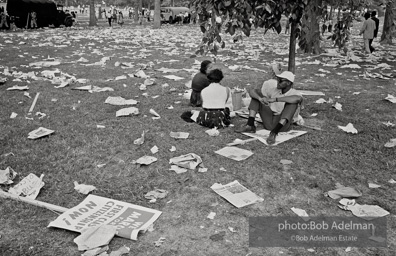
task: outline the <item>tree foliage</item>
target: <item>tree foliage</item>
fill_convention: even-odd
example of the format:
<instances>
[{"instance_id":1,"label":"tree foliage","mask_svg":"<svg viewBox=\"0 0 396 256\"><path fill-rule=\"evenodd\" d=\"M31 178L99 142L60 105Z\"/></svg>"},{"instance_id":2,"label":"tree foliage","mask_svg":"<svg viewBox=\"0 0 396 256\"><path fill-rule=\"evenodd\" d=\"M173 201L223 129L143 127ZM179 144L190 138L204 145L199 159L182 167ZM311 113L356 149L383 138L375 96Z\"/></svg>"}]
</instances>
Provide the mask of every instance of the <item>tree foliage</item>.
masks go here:
<instances>
[{"instance_id":1,"label":"tree foliage","mask_svg":"<svg viewBox=\"0 0 396 256\"><path fill-rule=\"evenodd\" d=\"M199 17L201 30L203 34L202 42L197 53L204 54L209 51L216 55L220 47L224 48L225 43L219 34L223 31L231 35L235 35L236 31L240 31L247 36L250 36L251 28L256 27L265 28L265 34L270 28L280 34L282 29L281 22L282 15L291 16L294 23L299 23L308 0L280 0L276 1L268 0L257 0L253 1L241 0L195 0L193 4Z\"/></svg>"}]
</instances>

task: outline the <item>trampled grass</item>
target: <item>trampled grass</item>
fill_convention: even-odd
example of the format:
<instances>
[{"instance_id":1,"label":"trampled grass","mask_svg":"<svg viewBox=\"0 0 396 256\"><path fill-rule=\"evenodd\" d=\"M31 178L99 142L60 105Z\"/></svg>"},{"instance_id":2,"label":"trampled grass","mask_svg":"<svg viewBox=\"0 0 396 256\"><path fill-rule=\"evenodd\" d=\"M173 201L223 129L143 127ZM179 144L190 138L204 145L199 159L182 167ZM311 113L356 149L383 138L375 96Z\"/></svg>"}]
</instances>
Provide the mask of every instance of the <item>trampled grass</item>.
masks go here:
<instances>
[{"instance_id":1,"label":"trampled grass","mask_svg":"<svg viewBox=\"0 0 396 256\"><path fill-rule=\"evenodd\" d=\"M385 148L384 144L396 135L395 128L385 126L382 122L396 122L395 105L384 99L388 94L396 95L394 80L362 79L363 69L346 69L308 64L297 65L296 89L324 91L326 101L330 98L343 105L342 113L328 104L314 103L320 96L306 96L302 115L307 121L314 112L323 123L321 131L300 127L294 129L309 131L307 134L273 147L268 147L258 141L239 146L255 153L246 160L237 163L214 153L236 138L247 139L244 135L236 134L233 127L220 130L220 137L210 137L205 133L206 129L195 124L187 123L180 118L181 113L189 109L188 101L182 97L191 73L181 71L173 74L185 78L179 82L167 79L157 69L162 67L179 69L192 67L194 59L189 57L194 51L193 43L199 43L200 32L196 26L163 26L160 31L151 30L149 26L126 26L108 31L103 20L99 28L43 30L2 34L0 49L1 71L7 66L12 71L26 72L58 69L66 73L89 80L87 84L113 88L114 92L91 93L71 89L85 84L74 84L57 89L48 81L24 79L20 83L10 76L5 84L0 86L0 118L1 122L0 145L0 170L10 166L18 173L15 183L30 173L45 174L43 187L37 200L69 208L81 202L86 197L73 190L73 181L93 185L98 188L93 194L156 209L163 212L154 225L154 231L141 234L136 242L116 237L109 243L112 250L124 245L131 248L130 255L303 255L395 255L395 185L387 182L395 178L395 148ZM353 216L337 207L337 201L324 196L325 192L334 189L336 182L359 189L363 194L358 203L379 205L391 213L388 217L388 248L352 248L352 252L345 252L345 248L316 248L313 253L304 248L248 248L248 216L295 216L290 207L305 209L310 216ZM0 199L0 255L79 255L74 239L77 233L47 227L48 223L56 218L57 214L48 210L16 201ZM254 86L264 81L265 73L244 69L240 72L232 72L227 66L238 64L266 70L266 65L275 60L285 62L286 55L276 55L274 50L287 46L287 36L268 33L262 41L262 31L258 30L251 37L221 53L216 65L222 68L225 74L224 84L232 88ZM216 182L224 184L236 180L264 199L264 202L238 209L214 193L209 187ZM193 152L201 157L208 172L189 171L181 175L169 170L169 158ZM103 103L108 96L120 96L138 100L139 116L116 117L115 112L121 108ZM125 80L108 81L109 78L135 73L139 64L155 64L143 71L157 80L155 85L147 86L147 91L140 91L139 86L145 79L129 77ZM152 155L150 149L155 145L159 148L158 161L148 166L138 166L132 162L143 155ZM61 66L37 69L27 66L32 62L42 60L49 56L61 59ZM55 134L36 140L27 140L27 133L41 126L54 130ZM169 190L168 197L151 204L143 196L155 188ZM41 92L32 115L39 111L48 115L44 118L24 119L37 92ZM386 55L378 63L387 63L393 67L383 72L395 74L394 58L389 54L393 48L378 50ZM81 56L93 63L104 57L112 57L104 66L84 66L76 62ZM31 98L24 96L23 92L5 90L14 85L28 85ZM177 140L168 136L172 130L191 133L187 140ZM359 134L354 135L345 133L336 126L353 123ZM298 54L298 62L322 61L327 56L306 56ZM259 61L249 60L249 49L261 51ZM118 62L134 62L135 68L123 69L114 65ZM221 241L211 241L210 236L223 231L227 233ZM140 146L132 144L146 130L145 144ZM281 158L293 161L290 170L282 169ZM231 122L236 126L244 124L247 120L235 116ZM152 120L149 108L158 112L162 119ZM368 189L368 182L382 184L380 189ZM164 236L165 242L157 248L153 243ZM211 212L217 212L214 221L205 217ZM331 71L322 78L319 68ZM367 69L370 62L356 63ZM15 119L9 119L12 112L19 113ZM1 189L8 190L11 186L1 185ZM170 153L171 145L178 149ZM168 82L169 87L161 87Z\"/></svg>"}]
</instances>

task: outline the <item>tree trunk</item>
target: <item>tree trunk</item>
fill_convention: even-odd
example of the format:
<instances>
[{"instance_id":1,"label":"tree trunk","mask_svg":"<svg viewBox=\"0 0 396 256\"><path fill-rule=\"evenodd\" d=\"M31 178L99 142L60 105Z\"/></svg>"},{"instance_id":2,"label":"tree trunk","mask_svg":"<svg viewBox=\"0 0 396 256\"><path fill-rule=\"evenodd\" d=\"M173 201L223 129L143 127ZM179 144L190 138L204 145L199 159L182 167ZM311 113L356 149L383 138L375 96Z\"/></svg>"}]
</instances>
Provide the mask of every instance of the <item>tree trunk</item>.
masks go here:
<instances>
[{"instance_id":1,"label":"tree trunk","mask_svg":"<svg viewBox=\"0 0 396 256\"><path fill-rule=\"evenodd\" d=\"M171 0L171 7L174 7L174 0Z\"/></svg>"},{"instance_id":2,"label":"tree trunk","mask_svg":"<svg viewBox=\"0 0 396 256\"><path fill-rule=\"evenodd\" d=\"M321 12L322 0L309 0L304 12L302 19L301 34L299 41L299 45L301 49L302 49L304 53L308 53L319 54L320 52L320 37L319 20L321 17Z\"/></svg>"},{"instance_id":3,"label":"tree trunk","mask_svg":"<svg viewBox=\"0 0 396 256\"><path fill-rule=\"evenodd\" d=\"M98 19L102 19L103 18L102 15L102 11L101 6L99 6L98 11Z\"/></svg>"},{"instance_id":4,"label":"tree trunk","mask_svg":"<svg viewBox=\"0 0 396 256\"><path fill-rule=\"evenodd\" d=\"M295 20L292 21L290 25L291 25L291 31L290 38L289 51L288 70L288 71L295 72L295 64L296 46L296 38L297 32L296 27L297 29L297 24Z\"/></svg>"},{"instance_id":5,"label":"tree trunk","mask_svg":"<svg viewBox=\"0 0 396 256\"><path fill-rule=\"evenodd\" d=\"M160 9L160 1L162 0L155 0L154 5L154 29L157 29L161 27Z\"/></svg>"},{"instance_id":6,"label":"tree trunk","mask_svg":"<svg viewBox=\"0 0 396 256\"><path fill-rule=\"evenodd\" d=\"M90 17L89 26L96 26L96 22L95 9L95 0L90 0Z\"/></svg>"},{"instance_id":7,"label":"tree trunk","mask_svg":"<svg viewBox=\"0 0 396 256\"><path fill-rule=\"evenodd\" d=\"M138 7L138 4L135 4L134 13L135 14L134 16L134 20L136 23L139 19L139 11L140 11Z\"/></svg>"},{"instance_id":8,"label":"tree trunk","mask_svg":"<svg viewBox=\"0 0 396 256\"><path fill-rule=\"evenodd\" d=\"M328 17L328 21L329 19L331 21L333 17L333 6L331 6L330 13Z\"/></svg>"},{"instance_id":9,"label":"tree trunk","mask_svg":"<svg viewBox=\"0 0 396 256\"><path fill-rule=\"evenodd\" d=\"M394 22L396 10L396 0L388 0L388 2L386 8L384 22L382 34L380 42L382 44L392 44L393 34L394 32L395 34L395 27L396 27Z\"/></svg>"}]
</instances>

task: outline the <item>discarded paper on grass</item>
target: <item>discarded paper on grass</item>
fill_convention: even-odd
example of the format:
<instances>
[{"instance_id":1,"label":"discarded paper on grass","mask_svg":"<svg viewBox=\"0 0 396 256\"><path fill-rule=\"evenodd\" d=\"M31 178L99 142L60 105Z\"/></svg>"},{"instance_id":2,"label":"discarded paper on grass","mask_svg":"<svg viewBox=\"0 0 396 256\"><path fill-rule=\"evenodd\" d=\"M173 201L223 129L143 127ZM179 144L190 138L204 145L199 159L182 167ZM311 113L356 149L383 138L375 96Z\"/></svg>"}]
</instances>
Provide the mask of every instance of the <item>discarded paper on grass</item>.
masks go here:
<instances>
[{"instance_id":1,"label":"discarded paper on grass","mask_svg":"<svg viewBox=\"0 0 396 256\"><path fill-rule=\"evenodd\" d=\"M276 142L271 146L273 146L277 145L291 139L295 138L304 134L308 132L306 131L292 130L291 131L285 132L280 132L276 138ZM251 137L256 138L266 145L268 145L268 143L266 141L269 136L270 132L271 131L267 130L263 129L264 130L260 130L255 133L243 133L243 134Z\"/></svg>"},{"instance_id":2,"label":"discarded paper on grass","mask_svg":"<svg viewBox=\"0 0 396 256\"><path fill-rule=\"evenodd\" d=\"M28 138L31 139L35 139L46 136L50 134L54 133L54 131L43 127L39 127L38 129L32 131L28 134Z\"/></svg>"},{"instance_id":3,"label":"discarded paper on grass","mask_svg":"<svg viewBox=\"0 0 396 256\"><path fill-rule=\"evenodd\" d=\"M24 178L17 184L14 187L10 188L8 192L15 195L19 196L23 194L24 195L28 198L35 200L38 195L40 191L40 190L45 184L42 180L44 176L43 174L39 177L32 173L29 174L29 175Z\"/></svg>"},{"instance_id":4,"label":"discarded paper on grass","mask_svg":"<svg viewBox=\"0 0 396 256\"><path fill-rule=\"evenodd\" d=\"M244 160L248 158L254 153L248 150L247 150L232 146L228 146L214 152L220 155L224 156L233 160L240 161Z\"/></svg>"},{"instance_id":5,"label":"discarded paper on grass","mask_svg":"<svg viewBox=\"0 0 396 256\"><path fill-rule=\"evenodd\" d=\"M237 181L233 181L233 182L223 185L219 183L216 183L211 186L211 189L224 198L232 204L238 208L242 207L259 202L265 201L264 200L264 199L258 196L243 186Z\"/></svg>"},{"instance_id":6,"label":"discarded paper on grass","mask_svg":"<svg viewBox=\"0 0 396 256\"><path fill-rule=\"evenodd\" d=\"M94 195L88 195L84 201L60 215L57 219L51 222L47 227L55 227L77 232L81 233L81 232L89 227L93 227L103 225L111 225L117 227L117 236L123 237L128 239L137 240L138 232L147 230L158 218L162 212L157 210L152 209L120 201Z\"/></svg>"}]
</instances>

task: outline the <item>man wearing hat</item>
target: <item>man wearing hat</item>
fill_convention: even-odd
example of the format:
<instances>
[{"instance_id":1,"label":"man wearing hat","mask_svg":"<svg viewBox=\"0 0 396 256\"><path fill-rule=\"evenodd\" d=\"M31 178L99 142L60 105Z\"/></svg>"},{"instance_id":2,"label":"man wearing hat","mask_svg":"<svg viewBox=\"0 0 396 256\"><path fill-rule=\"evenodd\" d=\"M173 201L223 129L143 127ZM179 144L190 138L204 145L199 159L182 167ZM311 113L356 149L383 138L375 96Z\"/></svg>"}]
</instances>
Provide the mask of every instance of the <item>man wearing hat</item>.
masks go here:
<instances>
[{"instance_id":1,"label":"man wearing hat","mask_svg":"<svg viewBox=\"0 0 396 256\"><path fill-rule=\"evenodd\" d=\"M249 94L252 99L249 106L249 116L247 124L239 129L235 132L241 132L256 133L256 128L254 124L256 114L259 113L263 123L264 128L271 131L267 141L268 144L274 144L278 133L288 131L293 120L297 118L299 113L299 107L302 100L302 96L299 92L292 88L295 77L293 73L289 71L281 72L273 66L273 71L276 75L276 78L265 81L261 87L250 89Z\"/></svg>"}]
</instances>

